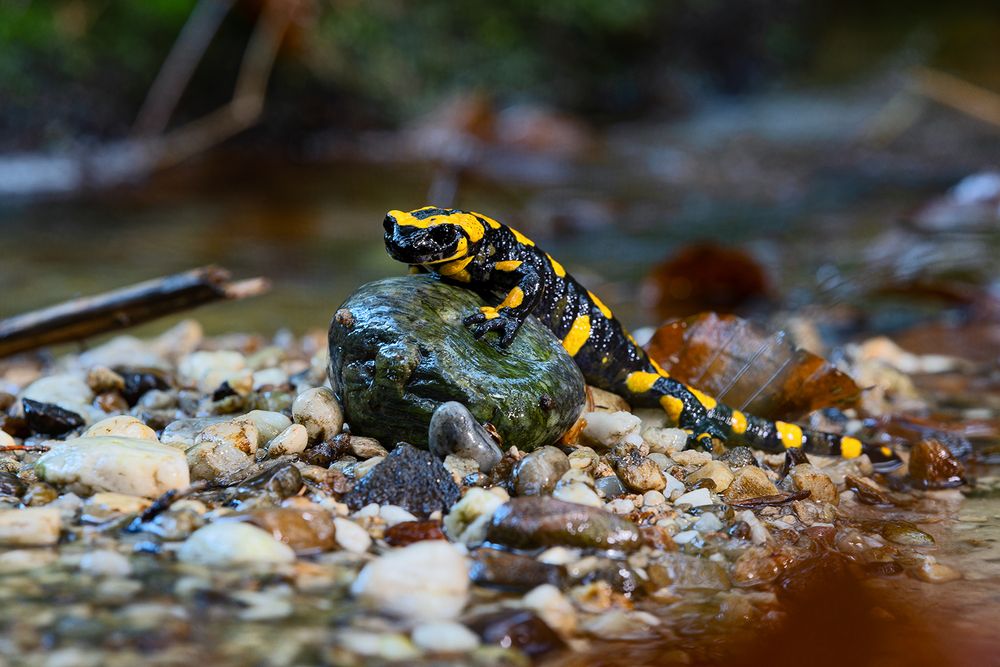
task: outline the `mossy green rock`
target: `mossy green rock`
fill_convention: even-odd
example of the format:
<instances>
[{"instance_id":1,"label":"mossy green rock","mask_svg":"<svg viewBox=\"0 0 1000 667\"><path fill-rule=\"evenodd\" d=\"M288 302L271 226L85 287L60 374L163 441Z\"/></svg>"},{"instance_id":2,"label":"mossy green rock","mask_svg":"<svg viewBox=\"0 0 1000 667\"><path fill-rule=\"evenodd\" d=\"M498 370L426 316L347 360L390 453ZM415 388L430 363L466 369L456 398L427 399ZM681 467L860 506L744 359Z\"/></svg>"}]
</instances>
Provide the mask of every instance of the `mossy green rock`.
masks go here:
<instances>
[{"instance_id":1,"label":"mossy green rock","mask_svg":"<svg viewBox=\"0 0 1000 667\"><path fill-rule=\"evenodd\" d=\"M584 406L584 381L581 372L553 334L531 316L507 350L495 349L491 333L484 340L476 340L462 323L464 317L486 304L475 292L443 282L432 276L409 276L376 281L362 286L337 310L330 328L330 379L353 433L374 437L390 445L403 440L427 448L428 428L433 411L442 403L455 400L465 405L480 422L490 422L506 444L527 451L555 442L576 421Z\"/></svg>"}]
</instances>

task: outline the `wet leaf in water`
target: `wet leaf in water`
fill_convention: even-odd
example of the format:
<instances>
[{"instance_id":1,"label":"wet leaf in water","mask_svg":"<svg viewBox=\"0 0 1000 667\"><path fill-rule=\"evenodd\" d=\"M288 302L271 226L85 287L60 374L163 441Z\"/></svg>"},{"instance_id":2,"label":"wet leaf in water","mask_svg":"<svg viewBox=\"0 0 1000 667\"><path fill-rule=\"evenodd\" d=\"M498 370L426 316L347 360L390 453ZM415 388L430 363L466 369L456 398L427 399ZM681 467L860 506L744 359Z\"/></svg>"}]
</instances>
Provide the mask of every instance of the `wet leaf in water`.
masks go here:
<instances>
[{"instance_id":1,"label":"wet leaf in water","mask_svg":"<svg viewBox=\"0 0 1000 667\"><path fill-rule=\"evenodd\" d=\"M794 348L781 333L767 337L747 321L735 316L703 313L687 319L666 323L657 330L646 349L650 356L677 379L699 388L731 406L765 418L797 419L819 408L854 406L861 391L852 379L820 357L804 350Z\"/></svg>"},{"instance_id":2,"label":"wet leaf in water","mask_svg":"<svg viewBox=\"0 0 1000 667\"><path fill-rule=\"evenodd\" d=\"M931 489L953 488L965 484L964 467L952 454L946 446L936 439L925 439L917 443L912 449L909 464L909 473L914 485L922 488Z\"/></svg>"}]
</instances>

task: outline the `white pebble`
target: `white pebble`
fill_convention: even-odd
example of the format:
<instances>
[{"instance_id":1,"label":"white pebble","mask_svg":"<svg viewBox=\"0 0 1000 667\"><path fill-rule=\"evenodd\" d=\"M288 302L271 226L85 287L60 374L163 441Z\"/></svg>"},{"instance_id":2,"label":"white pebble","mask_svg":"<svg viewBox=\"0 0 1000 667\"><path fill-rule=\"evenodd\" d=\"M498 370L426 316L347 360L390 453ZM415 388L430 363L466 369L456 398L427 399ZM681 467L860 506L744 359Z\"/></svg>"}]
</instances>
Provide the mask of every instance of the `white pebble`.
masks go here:
<instances>
[{"instance_id":1,"label":"white pebble","mask_svg":"<svg viewBox=\"0 0 1000 667\"><path fill-rule=\"evenodd\" d=\"M316 442L328 439L338 434L342 428L344 419L342 409L332 391L326 387L316 387L305 391L298 395L292 404L292 413L294 421L306 427L311 442Z\"/></svg>"},{"instance_id":2,"label":"white pebble","mask_svg":"<svg viewBox=\"0 0 1000 667\"><path fill-rule=\"evenodd\" d=\"M172 447L145 440L112 436L70 439L64 442L53 442L51 450L36 461L35 471L39 478L56 485L68 485L72 490L82 493L105 491L154 498L170 490L186 488L190 483L188 465L183 453Z\"/></svg>"},{"instance_id":3,"label":"white pebble","mask_svg":"<svg viewBox=\"0 0 1000 667\"><path fill-rule=\"evenodd\" d=\"M414 620L452 619L460 614L466 603L468 595L468 563L466 557L448 542L440 540L418 542L385 554L365 566L352 585L351 592L363 602L383 612Z\"/></svg>"},{"instance_id":4,"label":"white pebble","mask_svg":"<svg viewBox=\"0 0 1000 667\"><path fill-rule=\"evenodd\" d=\"M619 411L614 413L595 412L585 413L583 417L587 423L583 431L583 435L593 441L609 447L622 441L629 435L637 433L642 421L630 412Z\"/></svg>"},{"instance_id":5,"label":"white pebble","mask_svg":"<svg viewBox=\"0 0 1000 667\"><path fill-rule=\"evenodd\" d=\"M593 489L582 482L575 481L567 484L559 484L551 496L563 501L600 508L604 507L604 502Z\"/></svg>"},{"instance_id":6,"label":"white pebble","mask_svg":"<svg viewBox=\"0 0 1000 667\"><path fill-rule=\"evenodd\" d=\"M13 437L5 431L0 428L0 447L6 448L7 447L12 447L16 445L16 443Z\"/></svg>"},{"instance_id":7,"label":"white pebble","mask_svg":"<svg viewBox=\"0 0 1000 667\"><path fill-rule=\"evenodd\" d=\"M675 477L668 473L663 473L666 481L666 486L663 492L664 496L670 498L675 492L682 493L685 491L685 487L684 483Z\"/></svg>"},{"instance_id":8,"label":"white pebble","mask_svg":"<svg viewBox=\"0 0 1000 667\"><path fill-rule=\"evenodd\" d=\"M219 477L238 471L253 463L253 457L258 447L259 436L257 428L251 420L245 419L209 425L195 437L195 445L186 451L186 459L192 479L213 481Z\"/></svg>"},{"instance_id":9,"label":"white pebble","mask_svg":"<svg viewBox=\"0 0 1000 667\"><path fill-rule=\"evenodd\" d=\"M756 516L751 510L745 510L736 515L736 518L744 522L750 527L751 533L751 540L756 545L761 545L766 543L770 537L769 532Z\"/></svg>"},{"instance_id":10,"label":"white pebble","mask_svg":"<svg viewBox=\"0 0 1000 667\"><path fill-rule=\"evenodd\" d=\"M666 497L660 491L652 490L646 492L643 496L643 504L648 507L654 507L662 504L666 502Z\"/></svg>"},{"instance_id":11,"label":"white pebble","mask_svg":"<svg viewBox=\"0 0 1000 667\"><path fill-rule=\"evenodd\" d=\"M408 511L401 507L393 505L383 505L379 507L378 516L384 520L387 526L390 527L403 522L416 521L417 517Z\"/></svg>"},{"instance_id":12,"label":"white pebble","mask_svg":"<svg viewBox=\"0 0 1000 667\"><path fill-rule=\"evenodd\" d=\"M256 427L258 435L258 446L263 446L287 429L292 423L291 419L283 414L278 412L259 410L253 410L232 420L237 423L244 421L249 421Z\"/></svg>"},{"instance_id":13,"label":"white pebble","mask_svg":"<svg viewBox=\"0 0 1000 667\"><path fill-rule=\"evenodd\" d=\"M270 533L242 521L219 521L199 528L187 538L178 551L178 558L183 562L219 567L265 563L272 564L289 563L295 561L295 555L291 548L275 539Z\"/></svg>"},{"instance_id":14,"label":"white pebble","mask_svg":"<svg viewBox=\"0 0 1000 667\"><path fill-rule=\"evenodd\" d=\"M127 415L120 415L106 418L92 425L83 433L83 437L112 436L119 436L158 442L156 432L151 428L135 417Z\"/></svg>"},{"instance_id":15,"label":"white pebble","mask_svg":"<svg viewBox=\"0 0 1000 667\"><path fill-rule=\"evenodd\" d=\"M707 533L722 530L723 524L716 514L709 512L704 512L694 524L693 528L700 533Z\"/></svg>"},{"instance_id":16,"label":"white pebble","mask_svg":"<svg viewBox=\"0 0 1000 667\"><path fill-rule=\"evenodd\" d=\"M475 649L481 644L478 636L460 623L441 621L440 622L424 623L414 628L411 636L414 644L425 651L435 653L465 653Z\"/></svg>"},{"instance_id":17,"label":"white pebble","mask_svg":"<svg viewBox=\"0 0 1000 667\"><path fill-rule=\"evenodd\" d=\"M102 549L85 553L79 562L80 571L97 576L126 577L133 572L128 558L116 551L108 549Z\"/></svg>"},{"instance_id":18,"label":"white pebble","mask_svg":"<svg viewBox=\"0 0 1000 667\"><path fill-rule=\"evenodd\" d=\"M632 500L625 498L617 498L607 503L606 507L610 511L616 514L629 514L635 509L635 505Z\"/></svg>"},{"instance_id":19,"label":"white pebble","mask_svg":"<svg viewBox=\"0 0 1000 667\"><path fill-rule=\"evenodd\" d=\"M46 507L30 507L21 509L0 510L0 544L10 546L39 546L52 545L58 543L60 532L60 514L58 510Z\"/></svg>"},{"instance_id":20,"label":"white pebble","mask_svg":"<svg viewBox=\"0 0 1000 667\"><path fill-rule=\"evenodd\" d=\"M184 357L178 367L178 380L182 386L193 387L205 393L212 392L224 382L237 378L246 366L246 361L243 355L238 352L230 350L198 351Z\"/></svg>"},{"instance_id":21,"label":"white pebble","mask_svg":"<svg viewBox=\"0 0 1000 667\"><path fill-rule=\"evenodd\" d=\"M337 517L334 521L336 531L335 538L338 544L343 549L355 553L365 553L370 547L373 541L365 529L356 523L348 519Z\"/></svg>"},{"instance_id":22,"label":"white pebble","mask_svg":"<svg viewBox=\"0 0 1000 667\"><path fill-rule=\"evenodd\" d=\"M559 546L548 548L535 558L540 562L555 565L566 565L580 560L581 554L580 550Z\"/></svg>"},{"instance_id":23,"label":"white pebble","mask_svg":"<svg viewBox=\"0 0 1000 667\"><path fill-rule=\"evenodd\" d=\"M698 539L701 536L697 530L689 530L680 532L673 536L673 540L676 544L683 545Z\"/></svg>"},{"instance_id":24,"label":"white pebble","mask_svg":"<svg viewBox=\"0 0 1000 667\"><path fill-rule=\"evenodd\" d=\"M714 501L712 499L710 491L706 488L700 488L684 494L677 498L674 502L675 505L689 505L693 507L712 505Z\"/></svg>"},{"instance_id":25,"label":"white pebble","mask_svg":"<svg viewBox=\"0 0 1000 667\"><path fill-rule=\"evenodd\" d=\"M474 487L469 489L461 499L453 506L445 517L443 523L447 535L454 541L459 542L468 546L480 543L484 540L487 526L495 511L502 505L509 500L509 495L501 489L487 490L478 487Z\"/></svg>"},{"instance_id":26,"label":"white pebble","mask_svg":"<svg viewBox=\"0 0 1000 667\"><path fill-rule=\"evenodd\" d=\"M46 403L54 404L66 410L77 413L87 421L94 411L90 404L95 396L83 377L73 374L57 374L38 379L26 388L20 398Z\"/></svg>"},{"instance_id":27,"label":"white pebble","mask_svg":"<svg viewBox=\"0 0 1000 667\"><path fill-rule=\"evenodd\" d=\"M306 448L308 444L308 435L305 427L300 424L292 424L272 439L267 446L267 452L270 457L275 457L288 454L297 454L303 452Z\"/></svg>"},{"instance_id":28,"label":"white pebble","mask_svg":"<svg viewBox=\"0 0 1000 667\"><path fill-rule=\"evenodd\" d=\"M521 602L523 606L534 611L545 623L562 635L569 635L575 630L577 622L577 614L571 602L553 584L542 584L533 589L525 595Z\"/></svg>"},{"instance_id":29,"label":"white pebble","mask_svg":"<svg viewBox=\"0 0 1000 667\"><path fill-rule=\"evenodd\" d=\"M649 446L651 452L659 453L669 455L677 451L683 450L687 443L688 435L684 430L675 428L662 428L651 426L642 430L642 437Z\"/></svg>"},{"instance_id":30,"label":"white pebble","mask_svg":"<svg viewBox=\"0 0 1000 667\"><path fill-rule=\"evenodd\" d=\"M258 390L263 387L268 386L278 387L288 383L288 374L280 368L268 368L254 372L252 378L254 390Z\"/></svg>"}]
</instances>

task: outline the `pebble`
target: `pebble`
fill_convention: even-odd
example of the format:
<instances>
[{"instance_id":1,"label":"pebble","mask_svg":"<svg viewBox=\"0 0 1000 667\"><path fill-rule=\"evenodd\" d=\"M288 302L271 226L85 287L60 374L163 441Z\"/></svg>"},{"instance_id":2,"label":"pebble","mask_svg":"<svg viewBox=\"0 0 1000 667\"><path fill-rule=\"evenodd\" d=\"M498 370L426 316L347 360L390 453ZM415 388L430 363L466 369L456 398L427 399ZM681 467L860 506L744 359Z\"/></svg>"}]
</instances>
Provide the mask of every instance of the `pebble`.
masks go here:
<instances>
[{"instance_id":1,"label":"pebble","mask_svg":"<svg viewBox=\"0 0 1000 667\"><path fill-rule=\"evenodd\" d=\"M811 464L805 463L794 466L791 472L791 477L796 488L802 491L809 491L811 500L826 502L837 505L839 501L839 494L835 485L830 477Z\"/></svg>"},{"instance_id":2,"label":"pebble","mask_svg":"<svg viewBox=\"0 0 1000 667\"><path fill-rule=\"evenodd\" d=\"M126 577L131 574L132 568L128 558L116 551L108 549L100 549L86 552L80 560L79 567L82 572L96 576L119 577Z\"/></svg>"},{"instance_id":3,"label":"pebble","mask_svg":"<svg viewBox=\"0 0 1000 667\"><path fill-rule=\"evenodd\" d=\"M86 383L95 395L107 392L119 392L125 389L125 381L123 377L109 368L104 366L96 366L89 369L86 376Z\"/></svg>"},{"instance_id":4,"label":"pebble","mask_svg":"<svg viewBox=\"0 0 1000 667\"><path fill-rule=\"evenodd\" d=\"M963 484L965 472L962 464L943 443L934 439L924 439L912 447L908 465L909 475L919 488L934 489L951 488Z\"/></svg>"},{"instance_id":5,"label":"pebble","mask_svg":"<svg viewBox=\"0 0 1000 667\"><path fill-rule=\"evenodd\" d=\"M132 416L120 415L106 418L95 423L85 430L82 437L115 436L147 440L158 443L156 432L140 420Z\"/></svg>"},{"instance_id":6,"label":"pebble","mask_svg":"<svg viewBox=\"0 0 1000 667\"><path fill-rule=\"evenodd\" d=\"M526 496L512 499L494 512L487 534L487 540L514 548L526 549L554 546L570 546L626 550L633 550L640 546L639 532L635 524L616 515L598 508L564 502L548 496Z\"/></svg>"},{"instance_id":7,"label":"pebble","mask_svg":"<svg viewBox=\"0 0 1000 667\"><path fill-rule=\"evenodd\" d=\"M689 505L693 507L705 506L714 504L709 490L705 488L700 488L683 494L673 501L676 506L685 505Z\"/></svg>"},{"instance_id":8,"label":"pebble","mask_svg":"<svg viewBox=\"0 0 1000 667\"><path fill-rule=\"evenodd\" d=\"M521 601L522 606L533 611L550 627L565 636L572 634L577 627L577 614L573 605L560 591L554 584L542 584L530 591Z\"/></svg>"},{"instance_id":9,"label":"pebble","mask_svg":"<svg viewBox=\"0 0 1000 667\"><path fill-rule=\"evenodd\" d=\"M16 443L13 437L7 432L0 429L0 448L14 447Z\"/></svg>"},{"instance_id":10,"label":"pebble","mask_svg":"<svg viewBox=\"0 0 1000 667\"><path fill-rule=\"evenodd\" d=\"M295 561L295 554L291 548L275 539L265 530L241 521L219 521L199 528L186 539L178 551L178 558L183 562L200 564L215 567L223 567L256 564L272 564L289 563Z\"/></svg>"},{"instance_id":11,"label":"pebble","mask_svg":"<svg viewBox=\"0 0 1000 667\"><path fill-rule=\"evenodd\" d=\"M478 548L472 554L472 565L470 569L470 580L478 585L496 588L507 591L528 591L542 584L561 584L565 571L559 566L539 561L529 556L491 548Z\"/></svg>"},{"instance_id":12,"label":"pebble","mask_svg":"<svg viewBox=\"0 0 1000 667\"><path fill-rule=\"evenodd\" d=\"M411 636L413 643L419 648L432 653L465 653L475 649L481 644L478 636L463 625L455 622L439 621L440 622L424 623L415 627L412 631Z\"/></svg>"},{"instance_id":13,"label":"pebble","mask_svg":"<svg viewBox=\"0 0 1000 667\"><path fill-rule=\"evenodd\" d=\"M724 525L717 515L711 512L704 512L694 523L693 528L700 533L707 533L719 531L723 529Z\"/></svg>"},{"instance_id":14,"label":"pebble","mask_svg":"<svg viewBox=\"0 0 1000 667\"><path fill-rule=\"evenodd\" d=\"M220 350L218 351L197 351L186 356L180 361L177 371L178 381L182 386L193 387L204 393L210 393L214 391L225 382L229 382L234 388L239 382L232 381L245 375L252 376L244 372L246 368L246 361L243 355L233 350Z\"/></svg>"},{"instance_id":15,"label":"pebble","mask_svg":"<svg viewBox=\"0 0 1000 667\"><path fill-rule=\"evenodd\" d=\"M651 452L662 454L670 456L675 452L683 450L687 443L688 435L684 430L676 428L663 428L652 426L643 429L641 434L643 439L648 445Z\"/></svg>"},{"instance_id":16,"label":"pebble","mask_svg":"<svg viewBox=\"0 0 1000 667\"><path fill-rule=\"evenodd\" d=\"M363 478L373 469L386 458L382 456L377 456L358 463L353 466L352 470L354 478L359 480Z\"/></svg>"},{"instance_id":17,"label":"pebble","mask_svg":"<svg viewBox=\"0 0 1000 667\"><path fill-rule=\"evenodd\" d=\"M570 468L569 458L559 449L553 446L545 446L528 454L516 464L512 472L515 493L520 496L533 495L539 495L551 492L559 480Z\"/></svg>"},{"instance_id":18,"label":"pebble","mask_svg":"<svg viewBox=\"0 0 1000 667\"><path fill-rule=\"evenodd\" d=\"M880 531L881 535L888 540L895 543L910 546L930 546L935 544L935 540L932 535L922 530L912 523L907 521L899 520L890 520L883 524Z\"/></svg>"},{"instance_id":19,"label":"pebble","mask_svg":"<svg viewBox=\"0 0 1000 667\"><path fill-rule=\"evenodd\" d=\"M54 545L59 541L60 531L60 514L58 510L50 508L26 508L20 509L0 510L0 544L7 546L43 546Z\"/></svg>"},{"instance_id":20,"label":"pebble","mask_svg":"<svg viewBox=\"0 0 1000 667\"><path fill-rule=\"evenodd\" d=\"M680 532L673 536L673 539L676 544L681 545L689 543L701 537L700 534L697 530L688 530Z\"/></svg>"},{"instance_id":21,"label":"pebble","mask_svg":"<svg viewBox=\"0 0 1000 667\"><path fill-rule=\"evenodd\" d=\"M353 553L366 553L371 546L372 540L365 529L353 521L340 517L338 517L333 520L336 527L335 539L340 548Z\"/></svg>"},{"instance_id":22,"label":"pebble","mask_svg":"<svg viewBox=\"0 0 1000 667\"><path fill-rule=\"evenodd\" d=\"M604 507L604 503L594 490L589 486L582 482L575 481L566 484L560 483L553 492L552 496L563 501L600 508Z\"/></svg>"},{"instance_id":23,"label":"pebble","mask_svg":"<svg viewBox=\"0 0 1000 667\"><path fill-rule=\"evenodd\" d=\"M430 450L437 456L442 459L452 454L477 461L479 472L489 473L501 459L503 455L496 442L465 406L455 401L450 401L441 404L433 413L430 421L428 434Z\"/></svg>"},{"instance_id":24,"label":"pebble","mask_svg":"<svg viewBox=\"0 0 1000 667\"><path fill-rule=\"evenodd\" d=\"M470 546L481 543L485 538L487 527L495 511L510 499L504 489L496 488L490 490L474 487L469 489L461 499L453 505L443 522L447 534L454 541Z\"/></svg>"},{"instance_id":25,"label":"pebble","mask_svg":"<svg viewBox=\"0 0 1000 667\"><path fill-rule=\"evenodd\" d=\"M298 454L304 451L308 444L308 435L305 427L300 424L290 424L287 428L282 431L269 442L266 446L267 457L273 458L289 454Z\"/></svg>"},{"instance_id":26,"label":"pebble","mask_svg":"<svg viewBox=\"0 0 1000 667\"><path fill-rule=\"evenodd\" d=\"M620 411L615 413L597 412L587 412L583 416L587 423L582 433L587 439L594 443L609 447L621 442L629 435L637 434L641 425L640 418L629 412Z\"/></svg>"},{"instance_id":27,"label":"pebble","mask_svg":"<svg viewBox=\"0 0 1000 667\"><path fill-rule=\"evenodd\" d=\"M95 395L84 379L78 375L72 374L58 374L41 378L30 384L21 395L21 399L28 399L41 403L46 403L56 405L65 410L76 413L86 419L93 411L90 406Z\"/></svg>"},{"instance_id":28,"label":"pebble","mask_svg":"<svg viewBox=\"0 0 1000 667\"><path fill-rule=\"evenodd\" d=\"M194 446L187 450L186 457L192 479L211 481L245 468L253 463L259 440L257 428L251 420L234 421L210 424L196 436Z\"/></svg>"},{"instance_id":29,"label":"pebble","mask_svg":"<svg viewBox=\"0 0 1000 667\"><path fill-rule=\"evenodd\" d=\"M295 399L292 406L292 415L294 421L306 427L310 442L313 443L329 439L338 434L343 426L344 420L343 411L332 390L326 387L315 387L300 393Z\"/></svg>"},{"instance_id":30,"label":"pebble","mask_svg":"<svg viewBox=\"0 0 1000 667\"><path fill-rule=\"evenodd\" d=\"M172 421L164 428L160 436L160 442L182 450L186 450L193 446L198 435L208 426L230 421L230 417L220 416L213 417L187 418Z\"/></svg>"},{"instance_id":31,"label":"pebble","mask_svg":"<svg viewBox=\"0 0 1000 667\"><path fill-rule=\"evenodd\" d=\"M253 424L258 435L257 442L258 447L264 446L292 425L291 419L285 415L277 412L262 410L253 410L245 414L235 418L231 421L238 423L247 421Z\"/></svg>"},{"instance_id":32,"label":"pebble","mask_svg":"<svg viewBox=\"0 0 1000 667\"><path fill-rule=\"evenodd\" d=\"M425 516L437 511L446 512L460 498L460 489L438 459L428 451L418 449L406 443L400 443L347 493L343 500L354 510L372 503L397 505L415 514Z\"/></svg>"},{"instance_id":33,"label":"pebble","mask_svg":"<svg viewBox=\"0 0 1000 667\"><path fill-rule=\"evenodd\" d=\"M660 467L655 462L634 450L617 460L615 468L618 476L626 488L637 493L643 493L650 490L661 490L665 488L666 482L664 474Z\"/></svg>"},{"instance_id":34,"label":"pebble","mask_svg":"<svg viewBox=\"0 0 1000 667\"><path fill-rule=\"evenodd\" d=\"M565 648L565 643L556 632L532 611L525 609L503 609L477 615L466 622L479 634L485 643L515 649L528 656L536 656Z\"/></svg>"},{"instance_id":35,"label":"pebble","mask_svg":"<svg viewBox=\"0 0 1000 667\"><path fill-rule=\"evenodd\" d=\"M661 453L653 452L648 455L649 460L653 460L661 470L665 471L673 465L673 461L666 455Z\"/></svg>"},{"instance_id":36,"label":"pebble","mask_svg":"<svg viewBox=\"0 0 1000 667\"><path fill-rule=\"evenodd\" d=\"M101 492L93 495L83 503L81 520L93 523L101 523L109 519L126 514L137 514L145 510L152 503L149 499L137 496L110 492Z\"/></svg>"},{"instance_id":37,"label":"pebble","mask_svg":"<svg viewBox=\"0 0 1000 667\"><path fill-rule=\"evenodd\" d=\"M270 533L277 540L289 546L297 553L312 553L332 550L336 544L335 535L336 530L334 520L330 513L316 505L301 507L263 507L225 516L226 520L233 519L244 520Z\"/></svg>"},{"instance_id":38,"label":"pebble","mask_svg":"<svg viewBox=\"0 0 1000 667\"><path fill-rule=\"evenodd\" d=\"M256 391L268 386L273 387L280 387L286 385L289 379L288 374L279 368L267 368L253 372L252 377L253 389Z\"/></svg>"},{"instance_id":39,"label":"pebble","mask_svg":"<svg viewBox=\"0 0 1000 667\"><path fill-rule=\"evenodd\" d=\"M468 573L469 567L466 557L445 540L419 542L386 553L364 567L351 586L351 592L364 603L388 614L418 621L453 619L459 615L466 604L469 586Z\"/></svg>"},{"instance_id":40,"label":"pebble","mask_svg":"<svg viewBox=\"0 0 1000 667\"><path fill-rule=\"evenodd\" d=\"M84 425L86 421L80 413L67 410L55 404L38 402L24 397L22 403L24 414L24 418L28 428L35 433L53 436L60 436Z\"/></svg>"},{"instance_id":41,"label":"pebble","mask_svg":"<svg viewBox=\"0 0 1000 667\"><path fill-rule=\"evenodd\" d=\"M956 580L962 578L962 574L958 571L951 567L940 563L932 556L927 555L921 558L917 567L911 570L912 574L919 580L929 583L944 583Z\"/></svg>"},{"instance_id":42,"label":"pebble","mask_svg":"<svg viewBox=\"0 0 1000 667\"><path fill-rule=\"evenodd\" d=\"M677 464L684 466L702 466L708 463L712 460L712 456L708 452L696 450L685 450L672 453L670 456Z\"/></svg>"},{"instance_id":43,"label":"pebble","mask_svg":"<svg viewBox=\"0 0 1000 667\"><path fill-rule=\"evenodd\" d=\"M759 546L764 544L769 540L770 535L768 530L752 511L748 509L738 513L735 517L749 526L751 533L751 539L754 544Z\"/></svg>"},{"instance_id":44,"label":"pebble","mask_svg":"<svg viewBox=\"0 0 1000 667\"><path fill-rule=\"evenodd\" d=\"M697 470L689 475L685 480L686 485L693 485L699 481L705 479L710 479L715 483L714 490L718 493L722 493L732 483L734 476L726 464L713 460L705 464Z\"/></svg>"},{"instance_id":45,"label":"pebble","mask_svg":"<svg viewBox=\"0 0 1000 667\"><path fill-rule=\"evenodd\" d=\"M379 658L390 663L409 664L420 658L420 652L407 636L393 632L371 632L352 629L337 636L337 644L355 654L366 657Z\"/></svg>"},{"instance_id":46,"label":"pebble","mask_svg":"<svg viewBox=\"0 0 1000 667\"><path fill-rule=\"evenodd\" d=\"M389 527L393 526L399 523L406 522L417 521L417 517L403 508L395 505L381 505L378 510L378 515L385 523Z\"/></svg>"},{"instance_id":47,"label":"pebble","mask_svg":"<svg viewBox=\"0 0 1000 667\"><path fill-rule=\"evenodd\" d=\"M607 503L607 509L615 514L626 515L635 510L635 504L630 498L617 498Z\"/></svg>"},{"instance_id":48,"label":"pebble","mask_svg":"<svg viewBox=\"0 0 1000 667\"><path fill-rule=\"evenodd\" d=\"M666 502L666 498L664 494L657 490L653 490L646 492L643 496L643 506L652 507L658 506Z\"/></svg>"},{"instance_id":49,"label":"pebble","mask_svg":"<svg viewBox=\"0 0 1000 667\"><path fill-rule=\"evenodd\" d=\"M37 460L35 471L39 478L58 486L64 485L79 493L107 491L136 496L155 498L169 490L186 488L190 483L188 465L183 453L174 448L146 440L109 436L72 439L64 442L52 444L52 449Z\"/></svg>"},{"instance_id":50,"label":"pebble","mask_svg":"<svg viewBox=\"0 0 1000 667\"><path fill-rule=\"evenodd\" d=\"M352 454L360 459L367 459L375 457L384 457L389 453L376 439L366 437L350 436L348 440L348 445Z\"/></svg>"},{"instance_id":51,"label":"pebble","mask_svg":"<svg viewBox=\"0 0 1000 667\"><path fill-rule=\"evenodd\" d=\"M595 488L603 494L604 498L613 499L625 494L626 490L620 479L615 475L608 475L610 476L600 477L595 482Z\"/></svg>"},{"instance_id":52,"label":"pebble","mask_svg":"<svg viewBox=\"0 0 1000 667\"><path fill-rule=\"evenodd\" d=\"M662 492L666 498L671 498L676 493L684 493L686 487L685 487L684 483L669 473L665 473L665 479L666 485Z\"/></svg>"},{"instance_id":53,"label":"pebble","mask_svg":"<svg viewBox=\"0 0 1000 667\"><path fill-rule=\"evenodd\" d=\"M742 446L739 446L729 449L720 456L720 460L726 463L731 470L735 470L747 466L756 466L757 462L752 450L748 447Z\"/></svg>"},{"instance_id":54,"label":"pebble","mask_svg":"<svg viewBox=\"0 0 1000 667\"><path fill-rule=\"evenodd\" d=\"M753 498L778 494L779 490L767 476L764 470L755 466L746 466L739 470L725 492L725 499L730 502L737 502Z\"/></svg>"}]
</instances>

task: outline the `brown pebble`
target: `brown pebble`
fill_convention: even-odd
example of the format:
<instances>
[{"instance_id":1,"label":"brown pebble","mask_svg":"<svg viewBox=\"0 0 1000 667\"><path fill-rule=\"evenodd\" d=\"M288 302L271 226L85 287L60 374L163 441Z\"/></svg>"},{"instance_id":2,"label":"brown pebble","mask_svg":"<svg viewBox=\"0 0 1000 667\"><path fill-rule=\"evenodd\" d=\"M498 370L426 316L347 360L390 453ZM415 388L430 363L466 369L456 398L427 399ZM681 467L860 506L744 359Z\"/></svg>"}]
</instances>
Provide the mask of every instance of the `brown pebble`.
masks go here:
<instances>
[{"instance_id":1,"label":"brown pebble","mask_svg":"<svg viewBox=\"0 0 1000 667\"><path fill-rule=\"evenodd\" d=\"M442 530L440 522L435 520L420 520L416 521L406 521L398 523L385 530L384 538L387 544L394 547L399 547L426 540L442 540L447 539Z\"/></svg>"},{"instance_id":2,"label":"brown pebble","mask_svg":"<svg viewBox=\"0 0 1000 667\"><path fill-rule=\"evenodd\" d=\"M965 484L964 467L944 444L935 439L926 439L919 442L912 448L909 463L909 474L915 486L926 489L934 489L951 488Z\"/></svg>"}]
</instances>

